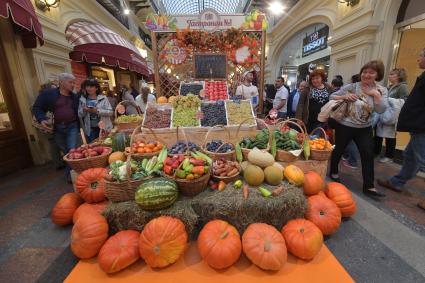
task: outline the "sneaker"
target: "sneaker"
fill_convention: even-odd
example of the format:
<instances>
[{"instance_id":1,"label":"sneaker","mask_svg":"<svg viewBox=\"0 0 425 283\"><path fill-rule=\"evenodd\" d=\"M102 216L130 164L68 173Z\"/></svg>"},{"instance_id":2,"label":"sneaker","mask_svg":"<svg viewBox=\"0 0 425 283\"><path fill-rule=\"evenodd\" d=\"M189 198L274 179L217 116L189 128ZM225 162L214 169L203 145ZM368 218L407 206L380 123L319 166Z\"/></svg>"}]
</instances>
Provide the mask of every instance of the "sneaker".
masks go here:
<instances>
[{"instance_id":1,"label":"sneaker","mask_svg":"<svg viewBox=\"0 0 425 283\"><path fill-rule=\"evenodd\" d=\"M343 161L347 160L348 158L344 156L342 156L341 159Z\"/></svg>"},{"instance_id":2,"label":"sneaker","mask_svg":"<svg viewBox=\"0 0 425 283\"><path fill-rule=\"evenodd\" d=\"M348 161L349 160L343 160L342 163L343 165L352 169L356 169L359 168L355 165L350 164Z\"/></svg>"},{"instance_id":3,"label":"sneaker","mask_svg":"<svg viewBox=\"0 0 425 283\"><path fill-rule=\"evenodd\" d=\"M391 159L387 157L383 157L379 159L379 162L382 163L388 163L392 162L392 159Z\"/></svg>"}]
</instances>

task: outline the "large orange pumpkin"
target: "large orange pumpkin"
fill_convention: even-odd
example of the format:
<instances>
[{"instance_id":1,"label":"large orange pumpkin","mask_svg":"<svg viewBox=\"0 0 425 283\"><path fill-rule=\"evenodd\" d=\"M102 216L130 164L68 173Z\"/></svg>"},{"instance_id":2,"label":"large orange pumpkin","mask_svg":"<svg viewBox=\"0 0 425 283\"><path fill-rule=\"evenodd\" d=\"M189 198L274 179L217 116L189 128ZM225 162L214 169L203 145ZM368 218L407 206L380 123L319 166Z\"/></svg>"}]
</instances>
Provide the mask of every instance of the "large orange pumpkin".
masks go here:
<instances>
[{"instance_id":1,"label":"large orange pumpkin","mask_svg":"<svg viewBox=\"0 0 425 283\"><path fill-rule=\"evenodd\" d=\"M304 182L303 186L304 194L307 195L313 195L317 194L325 189L325 184L323 179L319 174L314 171L308 171L304 176Z\"/></svg>"},{"instance_id":2,"label":"large orange pumpkin","mask_svg":"<svg viewBox=\"0 0 425 283\"><path fill-rule=\"evenodd\" d=\"M314 258L320 250L322 246L323 242L323 235L319 228L315 224L310 221L303 219L296 219L290 221L283 227L282 232L289 252L298 257L305 260L309 260Z\"/></svg>"},{"instance_id":3,"label":"large orange pumpkin","mask_svg":"<svg viewBox=\"0 0 425 283\"><path fill-rule=\"evenodd\" d=\"M242 242L243 250L247 257L257 266L265 270L280 270L287 260L287 251L284 238L280 232L274 227L270 225L262 223L249 224L242 237Z\"/></svg>"},{"instance_id":4,"label":"large orange pumpkin","mask_svg":"<svg viewBox=\"0 0 425 283\"><path fill-rule=\"evenodd\" d=\"M73 223L76 223L78 219L82 216L85 216L93 213L100 214L101 214L108 203L107 201L103 201L105 202L89 204L90 203L84 203L78 207L76 211L74 213L72 220Z\"/></svg>"},{"instance_id":5,"label":"large orange pumpkin","mask_svg":"<svg viewBox=\"0 0 425 283\"><path fill-rule=\"evenodd\" d=\"M326 194L328 198L335 202L340 209L342 217L349 217L355 214L356 210L356 203L351 193L347 187L340 183L332 182L327 184Z\"/></svg>"},{"instance_id":6,"label":"large orange pumpkin","mask_svg":"<svg viewBox=\"0 0 425 283\"><path fill-rule=\"evenodd\" d=\"M80 196L75 193L66 193L57 202L52 210L51 215L52 222L58 225L64 226L72 223L73 215L74 213L83 201Z\"/></svg>"},{"instance_id":7,"label":"large orange pumpkin","mask_svg":"<svg viewBox=\"0 0 425 283\"><path fill-rule=\"evenodd\" d=\"M105 218L103 216L96 214L92 214L86 217L80 217L73 227L71 235L71 249L74 254L78 257L83 259L90 258L96 256L106 240L108 236L108 225Z\"/></svg>"},{"instance_id":8,"label":"large orange pumpkin","mask_svg":"<svg viewBox=\"0 0 425 283\"><path fill-rule=\"evenodd\" d=\"M79 174L76 180L76 189L79 195L88 203L94 203L101 202L105 200L105 192L104 194L105 186L105 182L104 178L108 171L104 168L91 168L86 170Z\"/></svg>"},{"instance_id":9,"label":"large orange pumpkin","mask_svg":"<svg viewBox=\"0 0 425 283\"><path fill-rule=\"evenodd\" d=\"M321 230L324 235L329 235L333 233L338 229L341 222L341 213L337 205L331 200L319 195L315 195L308 198L308 208L306 212L305 217L312 222Z\"/></svg>"},{"instance_id":10,"label":"large orange pumpkin","mask_svg":"<svg viewBox=\"0 0 425 283\"><path fill-rule=\"evenodd\" d=\"M124 230L126 231L121 231L109 238L102 247L99 252L98 257L98 261L101 268L107 273L114 273L126 268L135 262L140 258L139 251L139 238L140 234L138 231L128 230Z\"/></svg>"},{"instance_id":11,"label":"large orange pumpkin","mask_svg":"<svg viewBox=\"0 0 425 283\"><path fill-rule=\"evenodd\" d=\"M232 266L239 258L242 251L242 246L239 233L236 228L225 221L219 220L214 220L209 222L204 226L199 235L197 241L198 249L202 258L212 267L218 269L226 268Z\"/></svg>"},{"instance_id":12,"label":"large orange pumpkin","mask_svg":"<svg viewBox=\"0 0 425 283\"><path fill-rule=\"evenodd\" d=\"M139 249L140 255L150 267L165 267L177 261L183 254L187 246L188 236L183 223L179 219L168 216L160 216L160 217L153 219L146 224L143 231L140 236L139 243Z\"/></svg>"}]
</instances>

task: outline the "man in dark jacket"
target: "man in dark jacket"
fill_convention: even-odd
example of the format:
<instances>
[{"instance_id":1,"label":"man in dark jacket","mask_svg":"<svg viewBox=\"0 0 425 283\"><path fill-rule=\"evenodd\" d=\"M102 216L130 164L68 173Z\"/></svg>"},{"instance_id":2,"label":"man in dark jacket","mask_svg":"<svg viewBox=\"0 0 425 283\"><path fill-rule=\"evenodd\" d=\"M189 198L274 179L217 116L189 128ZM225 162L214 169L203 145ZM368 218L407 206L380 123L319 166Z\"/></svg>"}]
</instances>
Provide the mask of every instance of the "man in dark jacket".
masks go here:
<instances>
[{"instance_id":1,"label":"man in dark jacket","mask_svg":"<svg viewBox=\"0 0 425 283\"><path fill-rule=\"evenodd\" d=\"M298 88L291 92L288 98L288 103L287 109L288 117L290 118L294 118L295 116L296 111L301 94L304 90L307 85L307 82L305 81L301 81L299 84Z\"/></svg>"},{"instance_id":2,"label":"man in dark jacket","mask_svg":"<svg viewBox=\"0 0 425 283\"><path fill-rule=\"evenodd\" d=\"M79 129L78 112L78 96L73 93L75 78L72 74L64 73L58 74L59 84L59 88L53 89L48 89L42 92L37 98L33 106L33 113L39 123L47 130L53 130L54 139L61 151L65 154L67 154L69 150L76 147L77 145ZM51 126L46 118L46 114L48 111L52 112L54 116L54 124ZM69 168L67 168L67 173L69 173Z\"/></svg>"},{"instance_id":3,"label":"man in dark jacket","mask_svg":"<svg viewBox=\"0 0 425 283\"><path fill-rule=\"evenodd\" d=\"M410 132L411 139L404 152L404 158L402 167L399 173L388 180L378 180L379 184L392 190L399 192L403 192L403 187L406 183L408 181L416 176L420 169L425 169L425 71L418 78L400 113L397 126L397 130L403 132ZM420 69L425 69L425 47L421 53L417 61ZM425 210L425 199L417 205L421 208Z\"/></svg>"}]
</instances>

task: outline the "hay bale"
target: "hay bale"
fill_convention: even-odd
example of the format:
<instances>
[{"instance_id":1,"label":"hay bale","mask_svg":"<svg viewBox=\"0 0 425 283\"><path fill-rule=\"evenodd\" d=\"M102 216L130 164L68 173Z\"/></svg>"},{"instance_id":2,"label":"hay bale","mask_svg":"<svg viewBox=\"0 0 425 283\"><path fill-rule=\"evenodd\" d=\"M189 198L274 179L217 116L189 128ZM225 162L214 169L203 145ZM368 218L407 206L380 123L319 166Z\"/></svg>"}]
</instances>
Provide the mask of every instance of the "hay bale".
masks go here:
<instances>
[{"instance_id":1,"label":"hay bale","mask_svg":"<svg viewBox=\"0 0 425 283\"><path fill-rule=\"evenodd\" d=\"M198 225L201 227L209 221L215 219L221 219L227 221L236 227L240 233L243 233L249 224L258 222L270 224L280 230L282 226L292 219L304 217L307 206L306 199L301 189L286 183L284 192L275 197L264 198L258 190L251 187L248 199L244 199L242 190L237 190L229 186L222 192L207 190L192 200L192 207L199 217L200 222Z\"/></svg>"},{"instance_id":2,"label":"hay bale","mask_svg":"<svg viewBox=\"0 0 425 283\"><path fill-rule=\"evenodd\" d=\"M300 188L284 183L285 191L276 197L264 198L257 189L250 188L250 193L248 199L244 199L242 189L236 190L229 185L225 190L221 192L208 189L192 199L190 198L182 197L169 208L156 211L146 211L142 209L133 201L109 204L103 213L107 219L109 224L111 233L129 229L142 231L145 224L154 218L163 215L168 215L173 216L182 220L191 239L196 239L201 228L209 221L215 219L221 219L227 221L236 227L241 235L249 224L258 222L267 223L274 226L280 230L285 223L292 219L304 217L307 206L306 198Z\"/></svg>"},{"instance_id":3,"label":"hay bale","mask_svg":"<svg viewBox=\"0 0 425 283\"><path fill-rule=\"evenodd\" d=\"M164 215L172 216L180 219L184 224L189 235L194 234L195 227L198 221L198 217L190 205L190 200L184 199L178 199L171 207L156 211L147 211L140 208L135 201L130 201L118 203L110 203L106 208L103 213L109 223L110 231L113 234L122 230L133 230L142 231L145 225L152 219Z\"/></svg>"}]
</instances>

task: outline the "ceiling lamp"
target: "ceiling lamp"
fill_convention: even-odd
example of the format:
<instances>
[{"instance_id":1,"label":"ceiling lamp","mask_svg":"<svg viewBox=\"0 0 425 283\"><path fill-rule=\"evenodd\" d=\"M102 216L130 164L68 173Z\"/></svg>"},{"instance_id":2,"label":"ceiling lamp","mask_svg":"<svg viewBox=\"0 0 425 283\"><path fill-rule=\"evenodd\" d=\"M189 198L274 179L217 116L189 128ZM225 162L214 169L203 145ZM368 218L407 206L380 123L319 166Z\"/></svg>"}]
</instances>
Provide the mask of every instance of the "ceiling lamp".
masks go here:
<instances>
[{"instance_id":1,"label":"ceiling lamp","mask_svg":"<svg viewBox=\"0 0 425 283\"><path fill-rule=\"evenodd\" d=\"M341 3L345 4L350 7L357 5L359 2L359 0L339 0L339 3Z\"/></svg>"},{"instance_id":2,"label":"ceiling lamp","mask_svg":"<svg viewBox=\"0 0 425 283\"><path fill-rule=\"evenodd\" d=\"M273 14L278 15L283 13L286 7L283 5L278 1L275 1L269 4L268 10Z\"/></svg>"},{"instance_id":3,"label":"ceiling lamp","mask_svg":"<svg viewBox=\"0 0 425 283\"><path fill-rule=\"evenodd\" d=\"M50 8L56 8L59 6L60 0L35 0L35 3L36 7L43 11L50 11Z\"/></svg>"},{"instance_id":4,"label":"ceiling lamp","mask_svg":"<svg viewBox=\"0 0 425 283\"><path fill-rule=\"evenodd\" d=\"M125 10L124 8L124 13L125 15L129 15L130 13L130 11L127 7Z\"/></svg>"}]
</instances>

